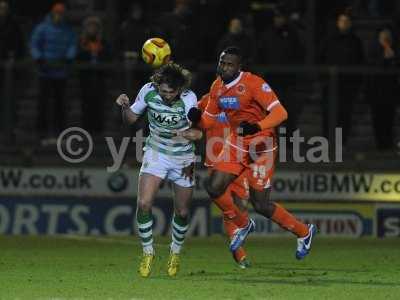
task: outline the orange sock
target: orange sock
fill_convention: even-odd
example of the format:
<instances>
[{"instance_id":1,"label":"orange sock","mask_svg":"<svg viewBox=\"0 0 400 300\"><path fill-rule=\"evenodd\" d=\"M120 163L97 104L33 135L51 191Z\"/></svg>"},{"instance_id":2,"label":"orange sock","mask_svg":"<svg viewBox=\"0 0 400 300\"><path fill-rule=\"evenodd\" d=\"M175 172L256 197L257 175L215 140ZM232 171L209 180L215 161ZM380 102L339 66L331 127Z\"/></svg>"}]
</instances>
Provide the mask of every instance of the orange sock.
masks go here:
<instances>
[{"instance_id":1,"label":"orange sock","mask_svg":"<svg viewBox=\"0 0 400 300\"><path fill-rule=\"evenodd\" d=\"M293 233L298 237L305 237L308 233L308 227L303 223L298 220L290 213L283 207L276 203L274 203L275 205L275 210L271 218L273 221L283 228Z\"/></svg>"},{"instance_id":2,"label":"orange sock","mask_svg":"<svg viewBox=\"0 0 400 300\"><path fill-rule=\"evenodd\" d=\"M226 234L231 238L234 234L235 232L238 228L239 227L234 224L233 220L229 219L228 219L223 216L223 223L225 231Z\"/></svg>"},{"instance_id":3,"label":"orange sock","mask_svg":"<svg viewBox=\"0 0 400 300\"><path fill-rule=\"evenodd\" d=\"M237 228L238 228L233 221L229 219L223 218L223 223L226 234L231 238ZM234 254L236 261L241 261L245 256L246 258L246 253L244 249L241 246Z\"/></svg>"},{"instance_id":4,"label":"orange sock","mask_svg":"<svg viewBox=\"0 0 400 300\"><path fill-rule=\"evenodd\" d=\"M214 200L214 202L222 211L224 215L224 217L231 219L238 227L245 227L248 223L248 212L246 211L242 211L234 204L230 188L228 188L223 195L222 195Z\"/></svg>"},{"instance_id":5,"label":"orange sock","mask_svg":"<svg viewBox=\"0 0 400 300\"><path fill-rule=\"evenodd\" d=\"M246 226L248 224L249 220L248 211L242 211L234 204L236 216L234 219L235 224L239 227L242 228Z\"/></svg>"}]
</instances>

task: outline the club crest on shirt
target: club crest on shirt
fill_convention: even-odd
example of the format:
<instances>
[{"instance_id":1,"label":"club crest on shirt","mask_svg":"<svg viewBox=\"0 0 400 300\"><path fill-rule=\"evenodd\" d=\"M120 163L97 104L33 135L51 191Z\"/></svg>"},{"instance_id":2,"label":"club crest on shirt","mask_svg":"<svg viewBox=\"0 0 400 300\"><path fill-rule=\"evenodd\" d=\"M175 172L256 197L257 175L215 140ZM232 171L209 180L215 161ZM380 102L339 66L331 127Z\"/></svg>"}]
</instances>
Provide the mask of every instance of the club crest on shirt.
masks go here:
<instances>
[{"instance_id":1,"label":"club crest on shirt","mask_svg":"<svg viewBox=\"0 0 400 300\"><path fill-rule=\"evenodd\" d=\"M267 83L263 83L262 86L262 90L265 92L271 92L271 88L270 87Z\"/></svg>"},{"instance_id":2,"label":"club crest on shirt","mask_svg":"<svg viewBox=\"0 0 400 300\"><path fill-rule=\"evenodd\" d=\"M225 112L221 112L221 113L217 115L217 121L221 123L226 123L230 122L228 120L227 114L226 116Z\"/></svg>"},{"instance_id":3,"label":"club crest on shirt","mask_svg":"<svg viewBox=\"0 0 400 300\"><path fill-rule=\"evenodd\" d=\"M219 107L222 109L229 109L236 110L240 108L240 105L239 98L234 96L224 96L219 98Z\"/></svg>"},{"instance_id":4,"label":"club crest on shirt","mask_svg":"<svg viewBox=\"0 0 400 300\"><path fill-rule=\"evenodd\" d=\"M245 92L245 85L241 83L239 83L238 85L237 83L236 89L239 94L244 94Z\"/></svg>"}]
</instances>

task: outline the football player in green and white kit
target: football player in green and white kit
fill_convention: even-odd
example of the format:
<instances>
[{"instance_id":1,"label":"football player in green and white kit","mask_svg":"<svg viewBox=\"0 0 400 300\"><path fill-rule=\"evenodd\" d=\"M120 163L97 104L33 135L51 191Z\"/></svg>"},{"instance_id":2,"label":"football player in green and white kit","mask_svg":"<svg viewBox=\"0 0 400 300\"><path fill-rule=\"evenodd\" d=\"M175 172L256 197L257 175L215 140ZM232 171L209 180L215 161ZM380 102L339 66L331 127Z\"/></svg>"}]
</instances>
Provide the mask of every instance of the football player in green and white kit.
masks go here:
<instances>
[{"instance_id":1,"label":"football player in green and white kit","mask_svg":"<svg viewBox=\"0 0 400 300\"><path fill-rule=\"evenodd\" d=\"M146 110L149 123L150 134L146 141L143 160L139 175L136 220L143 249L143 256L139 268L140 275L147 278L150 274L152 264L154 260L154 254L152 230L153 221L152 214L152 205L161 183L165 179L169 179L172 183L174 195L174 215L172 221L172 242L170 246L170 254L167 271L170 276L175 276L179 269L179 255L188 227L189 208L192 195L194 182L193 177L193 168L195 160L194 145L193 141L200 139L203 135L200 130L192 128L188 116L196 115L197 105L197 96L189 89L190 81L190 73L175 63L169 63L156 70L152 77L150 82L144 85L138 94L134 103L130 105L129 99L124 93L117 98L116 103L121 106L124 121L129 124L134 123Z\"/></svg>"}]
</instances>

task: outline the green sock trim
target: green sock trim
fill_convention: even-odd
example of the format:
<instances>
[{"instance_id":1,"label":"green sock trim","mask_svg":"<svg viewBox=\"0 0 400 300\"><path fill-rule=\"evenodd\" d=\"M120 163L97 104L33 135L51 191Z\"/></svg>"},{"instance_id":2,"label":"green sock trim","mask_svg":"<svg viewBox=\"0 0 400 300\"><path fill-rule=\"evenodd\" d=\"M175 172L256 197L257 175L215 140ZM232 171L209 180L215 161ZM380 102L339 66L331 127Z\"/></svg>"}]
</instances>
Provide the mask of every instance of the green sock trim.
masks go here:
<instances>
[{"instance_id":1,"label":"green sock trim","mask_svg":"<svg viewBox=\"0 0 400 300\"><path fill-rule=\"evenodd\" d=\"M153 220L152 213L150 212L145 212L139 209L137 209L136 215L137 223L141 224L145 224Z\"/></svg>"},{"instance_id":2,"label":"green sock trim","mask_svg":"<svg viewBox=\"0 0 400 300\"><path fill-rule=\"evenodd\" d=\"M184 218L183 218L179 216L174 214L174 215L173 219L176 224L180 226L184 227L188 225L188 217Z\"/></svg>"},{"instance_id":3,"label":"green sock trim","mask_svg":"<svg viewBox=\"0 0 400 300\"><path fill-rule=\"evenodd\" d=\"M138 228L139 232L142 233L146 233L152 230L152 226L149 227L144 229Z\"/></svg>"},{"instance_id":4,"label":"green sock trim","mask_svg":"<svg viewBox=\"0 0 400 300\"><path fill-rule=\"evenodd\" d=\"M152 238L154 237L150 236L146 238L141 238L142 243L146 243L152 240Z\"/></svg>"},{"instance_id":5,"label":"green sock trim","mask_svg":"<svg viewBox=\"0 0 400 300\"><path fill-rule=\"evenodd\" d=\"M182 243L183 243L183 242L185 239L185 237L177 237L174 233L173 235L174 239L179 242Z\"/></svg>"}]
</instances>

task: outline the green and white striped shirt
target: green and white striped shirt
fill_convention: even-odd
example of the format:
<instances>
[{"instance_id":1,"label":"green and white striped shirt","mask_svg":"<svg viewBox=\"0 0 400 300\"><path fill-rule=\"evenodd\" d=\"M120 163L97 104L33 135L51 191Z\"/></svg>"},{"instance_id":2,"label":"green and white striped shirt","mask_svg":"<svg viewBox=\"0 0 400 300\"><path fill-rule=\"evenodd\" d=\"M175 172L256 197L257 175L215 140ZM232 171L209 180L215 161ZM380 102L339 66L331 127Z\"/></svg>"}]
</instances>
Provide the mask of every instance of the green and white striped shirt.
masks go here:
<instances>
[{"instance_id":1,"label":"green and white striped shirt","mask_svg":"<svg viewBox=\"0 0 400 300\"><path fill-rule=\"evenodd\" d=\"M188 129L190 125L187 116L188 111L193 107L197 107L197 97L190 89L180 94L179 99L173 102L170 106L166 105L152 83L147 83L142 88L138 94L135 101L131 107L133 113L140 115L147 109L147 113L149 124L150 134L146 141L145 151L148 146L158 152L173 156L180 156L189 157L194 156L194 143L182 137L178 137L174 136L176 131L182 131Z\"/></svg>"}]
</instances>

